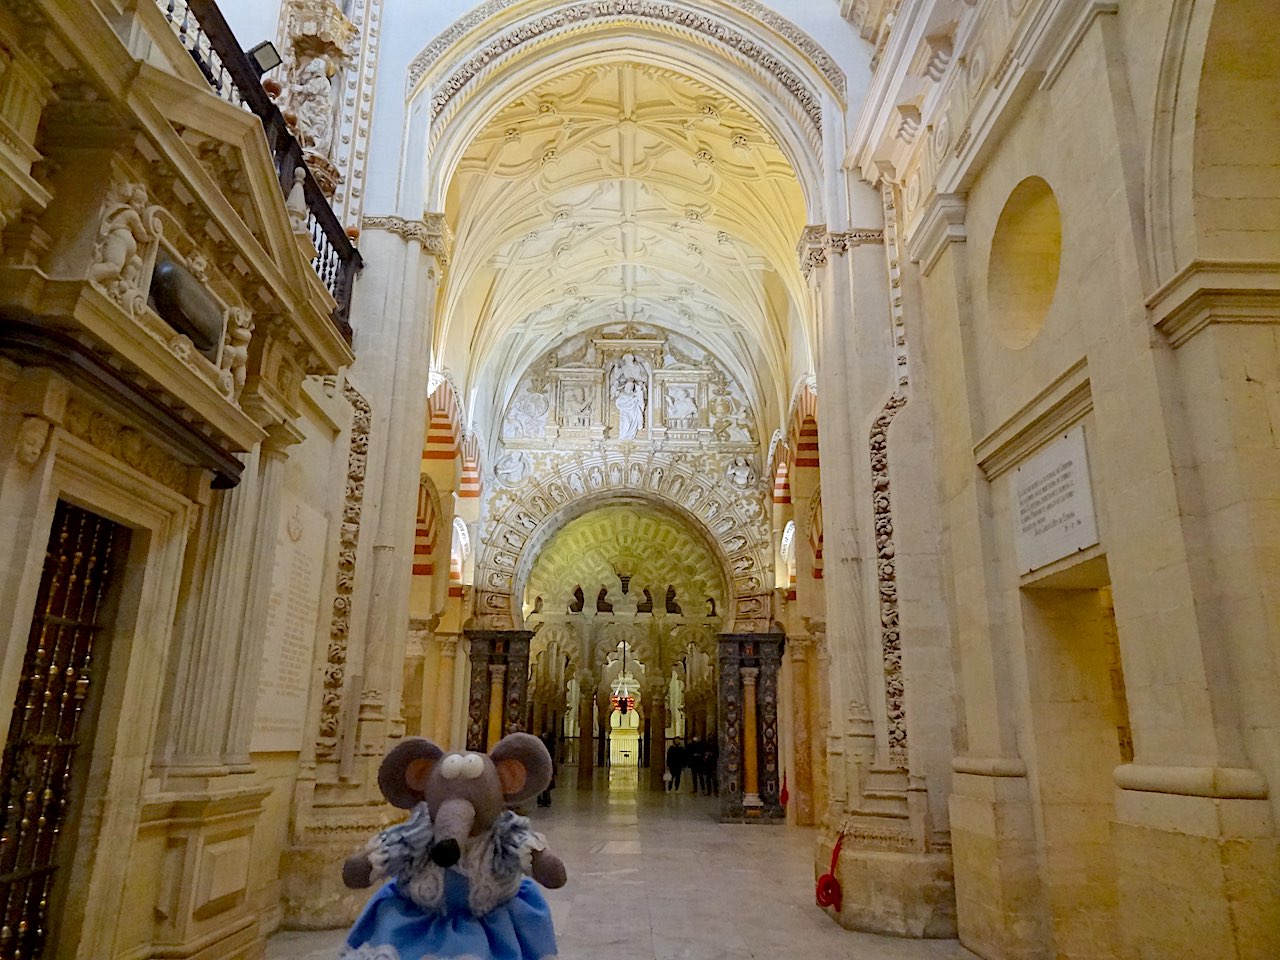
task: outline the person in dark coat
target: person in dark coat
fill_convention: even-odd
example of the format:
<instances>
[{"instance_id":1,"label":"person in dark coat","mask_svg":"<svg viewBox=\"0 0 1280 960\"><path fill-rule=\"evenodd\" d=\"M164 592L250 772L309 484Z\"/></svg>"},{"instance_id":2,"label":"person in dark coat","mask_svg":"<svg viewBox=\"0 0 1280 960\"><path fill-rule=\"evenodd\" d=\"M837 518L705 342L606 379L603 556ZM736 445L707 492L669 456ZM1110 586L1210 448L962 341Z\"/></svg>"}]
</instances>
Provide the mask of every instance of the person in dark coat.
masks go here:
<instances>
[{"instance_id":1,"label":"person in dark coat","mask_svg":"<svg viewBox=\"0 0 1280 960\"><path fill-rule=\"evenodd\" d=\"M551 757L551 779L547 787L537 798L537 806L542 807L549 807L551 803L551 793L555 786L556 764L557 751L556 738L550 730L545 730L539 738L547 749Z\"/></svg>"},{"instance_id":2,"label":"person in dark coat","mask_svg":"<svg viewBox=\"0 0 1280 960\"><path fill-rule=\"evenodd\" d=\"M668 791L678 791L680 786L682 773L687 761L685 750L677 738L668 747L666 753L666 761L667 771L671 773L672 777L666 784Z\"/></svg>"},{"instance_id":3,"label":"person in dark coat","mask_svg":"<svg viewBox=\"0 0 1280 960\"><path fill-rule=\"evenodd\" d=\"M705 746L701 740L695 740L690 743L687 754L687 760L693 780L693 787L695 795L700 790L704 773L703 764L703 757Z\"/></svg>"},{"instance_id":4,"label":"person in dark coat","mask_svg":"<svg viewBox=\"0 0 1280 960\"><path fill-rule=\"evenodd\" d=\"M713 792L718 797L718 743L716 737L712 736L707 740L703 755L703 761L705 793L710 796Z\"/></svg>"}]
</instances>

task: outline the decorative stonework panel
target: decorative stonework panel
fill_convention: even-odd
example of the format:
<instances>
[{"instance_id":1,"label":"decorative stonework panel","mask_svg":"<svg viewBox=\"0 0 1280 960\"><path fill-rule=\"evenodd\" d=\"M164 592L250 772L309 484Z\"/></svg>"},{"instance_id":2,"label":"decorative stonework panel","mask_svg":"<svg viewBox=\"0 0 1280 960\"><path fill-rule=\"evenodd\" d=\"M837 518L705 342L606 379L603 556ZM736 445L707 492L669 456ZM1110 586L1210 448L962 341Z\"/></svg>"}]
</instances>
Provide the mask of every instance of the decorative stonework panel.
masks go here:
<instances>
[{"instance_id":1,"label":"decorative stonework panel","mask_svg":"<svg viewBox=\"0 0 1280 960\"><path fill-rule=\"evenodd\" d=\"M371 421L371 408L367 400L349 383L344 383L343 394L354 410L350 434L347 476L342 519L339 528L339 548L335 591L324 674L317 755L318 759L336 759L345 682L351 622L351 607L354 589Z\"/></svg>"}]
</instances>

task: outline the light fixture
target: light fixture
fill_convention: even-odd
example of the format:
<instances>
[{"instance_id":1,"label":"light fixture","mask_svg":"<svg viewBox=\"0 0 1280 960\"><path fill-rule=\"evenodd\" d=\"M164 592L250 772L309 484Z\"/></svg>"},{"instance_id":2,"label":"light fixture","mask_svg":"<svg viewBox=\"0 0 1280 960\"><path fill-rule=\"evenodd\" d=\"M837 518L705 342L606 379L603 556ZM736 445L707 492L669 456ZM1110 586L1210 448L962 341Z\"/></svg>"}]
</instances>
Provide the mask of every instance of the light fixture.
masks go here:
<instances>
[{"instance_id":1,"label":"light fixture","mask_svg":"<svg viewBox=\"0 0 1280 960\"><path fill-rule=\"evenodd\" d=\"M246 51L246 54L254 65L260 77L269 71L280 65L283 61L281 56L274 44L270 41L263 41Z\"/></svg>"}]
</instances>

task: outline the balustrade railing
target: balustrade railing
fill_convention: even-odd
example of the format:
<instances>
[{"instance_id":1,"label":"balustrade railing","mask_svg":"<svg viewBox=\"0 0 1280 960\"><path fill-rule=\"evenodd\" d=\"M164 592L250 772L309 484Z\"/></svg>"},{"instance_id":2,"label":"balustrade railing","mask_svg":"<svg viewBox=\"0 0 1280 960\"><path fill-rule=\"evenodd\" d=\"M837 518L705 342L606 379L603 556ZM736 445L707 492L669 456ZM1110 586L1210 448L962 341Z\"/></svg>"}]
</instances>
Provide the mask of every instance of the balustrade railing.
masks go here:
<instances>
[{"instance_id":1,"label":"balustrade railing","mask_svg":"<svg viewBox=\"0 0 1280 960\"><path fill-rule=\"evenodd\" d=\"M332 318L348 341L352 338L349 317L354 278L364 263L307 165L301 146L288 128L281 111L264 90L258 71L245 53L213 0L156 0L183 45L187 49L217 96L260 117L274 161L282 194L287 197L294 184L298 168L304 171L303 191L307 208L306 225L318 254L310 264L338 304Z\"/></svg>"}]
</instances>

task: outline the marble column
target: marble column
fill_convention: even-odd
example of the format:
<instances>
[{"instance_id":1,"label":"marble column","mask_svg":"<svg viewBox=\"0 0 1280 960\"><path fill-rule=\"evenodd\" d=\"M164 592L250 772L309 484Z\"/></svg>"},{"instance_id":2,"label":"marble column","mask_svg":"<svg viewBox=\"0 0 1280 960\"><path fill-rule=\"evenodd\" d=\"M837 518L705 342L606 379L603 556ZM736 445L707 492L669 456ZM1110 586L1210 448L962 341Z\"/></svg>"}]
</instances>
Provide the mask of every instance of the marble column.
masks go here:
<instances>
[{"instance_id":1,"label":"marble column","mask_svg":"<svg viewBox=\"0 0 1280 960\"><path fill-rule=\"evenodd\" d=\"M812 642L806 638L788 638L788 646L791 660L792 752L794 779L790 791L790 803L797 825L811 825L814 820L814 782L811 758L813 733L812 728L813 706L809 684L809 665Z\"/></svg>"},{"instance_id":2,"label":"marble column","mask_svg":"<svg viewBox=\"0 0 1280 960\"><path fill-rule=\"evenodd\" d=\"M756 688L760 669L756 667L741 667L743 713L743 796L742 803L744 807L757 807L762 805L759 790L759 775Z\"/></svg>"},{"instance_id":3,"label":"marble column","mask_svg":"<svg viewBox=\"0 0 1280 960\"><path fill-rule=\"evenodd\" d=\"M594 682L588 682L580 688L578 723L578 761L577 784L580 789L590 789L593 781L594 760L593 734L595 729L594 714Z\"/></svg>"},{"instance_id":4,"label":"marble column","mask_svg":"<svg viewBox=\"0 0 1280 960\"><path fill-rule=\"evenodd\" d=\"M454 637L438 637L439 649L439 656L435 679L434 717L432 731L436 743L444 749L452 749L453 709L457 647L458 639ZM424 716L427 706L425 698L423 705Z\"/></svg>"},{"instance_id":5,"label":"marble column","mask_svg":"<svg viewBox=\"0 0 1280 960\"><path fill-rule=\"evenodd\" d=\"M503 723L505 700L504 693L507 668L505 664L489 664L488 669L490 678L488 719L486 749L490 752L503 735Z\"/></svg>"},{"instance_id":6,"label":"marble column","mask_svg":"<svg viewBox=\"0 0 1280 960\"><path fill-rule=\"evenodd\" d=\"M481 751L486 749L489 717L489 675L490 641L483 636L475 635L470 637L470 676L468 698L468 713L465 740L466 750Z\"/></svg>"},{"instance_id":7,"label":"marble column","mask_svg":"<svg viewBox=\"0 0 1280 960\"><path fill-rule=\"evenodd\" d=\"M532 707L531 726L530 732L539 737L543 733L545 722L545 705L541 697L533 699Z\"/></svg>"},{"instance_id":8,"label":"marble column","mask_svg":"<svg viewBox=\"0 0 1280 960\"><path fill-rule=\"evenodd\" d=\"M667 716L665 690L659 688L646 697L652 717L650 747L650 788L661 792L665 786L663 775L666 770L666 743L665 730L667 723Z\"/></svg>"}]
</instances>

